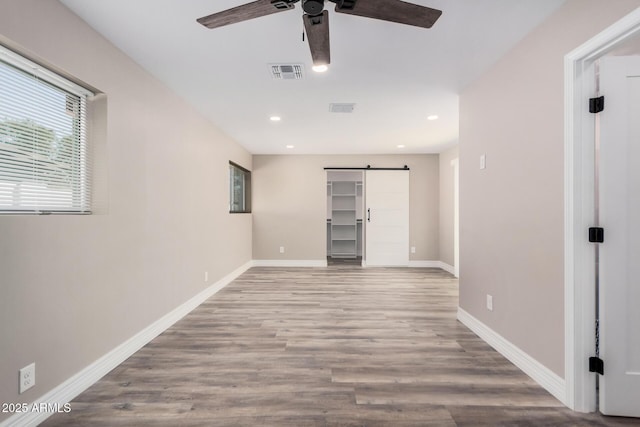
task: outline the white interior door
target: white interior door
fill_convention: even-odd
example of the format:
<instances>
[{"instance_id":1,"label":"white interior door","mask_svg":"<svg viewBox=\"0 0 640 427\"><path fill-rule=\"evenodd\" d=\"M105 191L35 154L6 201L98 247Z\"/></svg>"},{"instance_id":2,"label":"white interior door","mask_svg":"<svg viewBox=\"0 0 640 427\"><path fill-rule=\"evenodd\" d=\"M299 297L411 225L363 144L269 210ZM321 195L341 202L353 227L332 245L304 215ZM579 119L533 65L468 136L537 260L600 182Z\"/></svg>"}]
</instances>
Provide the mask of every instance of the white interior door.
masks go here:
<instances>
[{"instance_id":1,"label":"white interior door","mask_svg":"<svg viewBox=\"0 0 640 427\"><path fill-rule=\"evenodd\" d=\"M601 133L600 154L600 222L604 228L604 243L600 244L600 356L604 362L604 374L600 380L600 409L603 414L640 417L640 57L609 57L600 61L600 91L605 97L605 109L600 114Z\"/></svg>"},{"instance_id":2,"label":"white interior door","mask_svg":"<svg viewBox=\"0 0 640 427\"><path fill-rule=\"evenodd\" d=\"M408 266L409 262L409 170L367 170L366 175L365 189L366 193L365 246L365 262L367 266Z\"/></svg>"}]
</instances>

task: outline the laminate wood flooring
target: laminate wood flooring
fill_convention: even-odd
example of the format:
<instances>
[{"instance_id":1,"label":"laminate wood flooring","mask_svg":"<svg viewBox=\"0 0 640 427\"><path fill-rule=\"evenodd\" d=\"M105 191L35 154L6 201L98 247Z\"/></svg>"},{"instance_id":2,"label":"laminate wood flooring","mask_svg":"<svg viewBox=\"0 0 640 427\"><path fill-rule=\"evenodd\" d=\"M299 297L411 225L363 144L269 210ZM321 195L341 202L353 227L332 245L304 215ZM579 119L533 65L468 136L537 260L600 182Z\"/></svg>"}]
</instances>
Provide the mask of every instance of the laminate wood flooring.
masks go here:
<instances>
[{"instance_id":1,"label":"laminate wood flooring","mask_svg":"<svg viewBox=\"0 0 640 427\"><path fill-rule=\"evenodd\" d=\"M573 413L456 320L458 288L456 278L439 269L367 268L346 265L323 268L252 268L100 380L71 403L72 412L51 416L43 426L454 426L578 426L639 425L633 420Z\"/></svg>"}]
</instances>

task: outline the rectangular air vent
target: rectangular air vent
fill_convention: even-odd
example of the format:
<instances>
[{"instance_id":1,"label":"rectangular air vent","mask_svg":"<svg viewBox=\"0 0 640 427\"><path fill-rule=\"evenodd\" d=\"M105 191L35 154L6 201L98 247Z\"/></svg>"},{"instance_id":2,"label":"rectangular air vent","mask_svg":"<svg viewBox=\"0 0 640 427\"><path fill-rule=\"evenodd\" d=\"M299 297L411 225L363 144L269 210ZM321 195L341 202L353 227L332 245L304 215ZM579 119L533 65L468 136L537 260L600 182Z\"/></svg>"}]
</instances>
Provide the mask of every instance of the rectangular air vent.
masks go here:
<instances>
[{"instance_id":1,"label":"rectangular air vent","mask_svg":"<svg viewBox=\"0 0 640 427\"><path fill-rule=\"evenodd\" d=\"M272 76L274 79L293 80L301 79L304 77L302 64L269 64Z\"/></svg>"},{"instance_id":2,"label":"rectangular air vent","mask_svg":"<svg viewBox=\"0 0 640 427\"><path fill-rule=\"evenodd\" d=\"M351 113L353 112L355 107L355 103L331 103L330 106L330 112L337 113Z\"/></svg>"}]
</instances>

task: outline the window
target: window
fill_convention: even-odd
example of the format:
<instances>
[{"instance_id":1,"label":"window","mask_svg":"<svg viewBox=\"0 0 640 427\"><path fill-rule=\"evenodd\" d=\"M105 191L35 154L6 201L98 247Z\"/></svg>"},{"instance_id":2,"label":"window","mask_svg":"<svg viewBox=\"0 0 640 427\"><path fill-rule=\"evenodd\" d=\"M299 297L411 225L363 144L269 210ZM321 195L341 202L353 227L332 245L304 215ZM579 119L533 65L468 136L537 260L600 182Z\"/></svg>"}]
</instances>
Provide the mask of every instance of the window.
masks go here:
<instances>
[{"instance_id":1,"label":"window","mask_svg":"<svg viewBox=\"0 0 640 427\"><path fill-rule=\"evenodd\" d=\"M251 213L251 172L232 162L229 162L230 178L230 213Z\"/></svg>"},{"instance_id":2,"label":"window","mask_svg":"<svg viewBox=\"0 0 640 427\"><path fill-rule=\"evenodd\" d=\"M83 88L7 49L0 47L0 213L90 213L90 180L86 131L86 107L87 97L94 95Z\"/></svg>"}]
</instances>

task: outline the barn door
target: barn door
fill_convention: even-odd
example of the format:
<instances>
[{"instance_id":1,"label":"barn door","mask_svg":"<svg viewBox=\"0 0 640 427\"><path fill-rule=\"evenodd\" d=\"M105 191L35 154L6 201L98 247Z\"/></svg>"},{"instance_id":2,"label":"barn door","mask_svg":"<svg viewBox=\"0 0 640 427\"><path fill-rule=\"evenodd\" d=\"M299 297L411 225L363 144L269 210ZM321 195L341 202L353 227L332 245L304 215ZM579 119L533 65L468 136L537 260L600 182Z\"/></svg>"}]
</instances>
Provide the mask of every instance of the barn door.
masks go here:
<instances>
[{"instance_id":1,"label":"barn door","mask_svg":"<svg viewBox=\"0 0 640 427\"><path fill-rule=\"evenodd\" d=\"M365 248L365 266L409 266L409 170L367 170L366 175Z\"/></svg>"}]
</instances>

